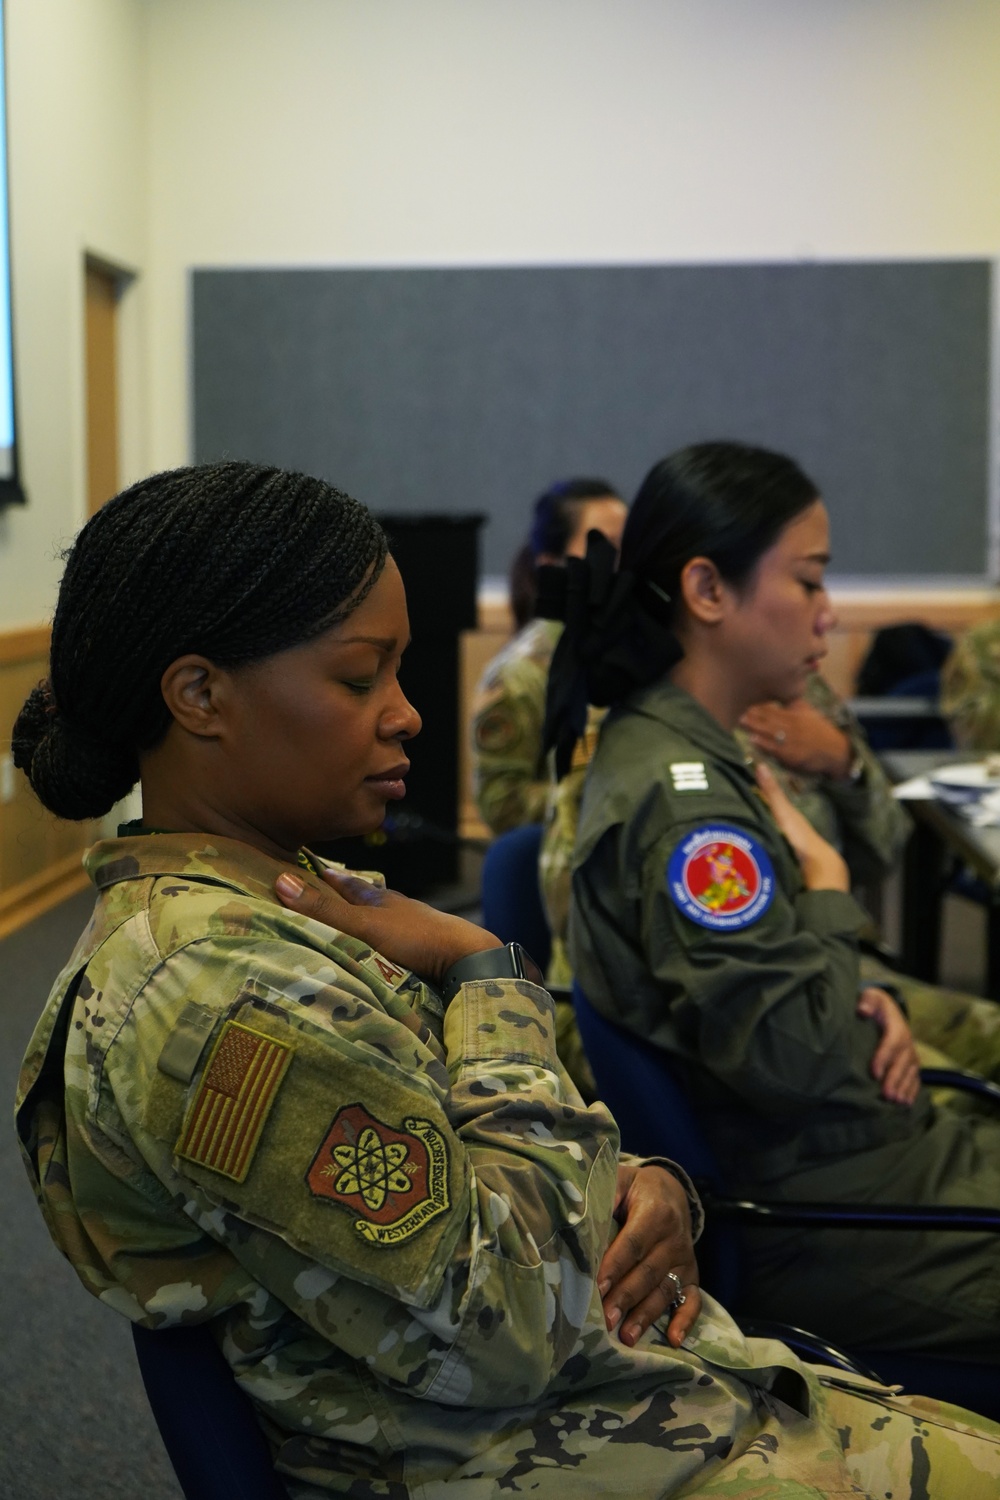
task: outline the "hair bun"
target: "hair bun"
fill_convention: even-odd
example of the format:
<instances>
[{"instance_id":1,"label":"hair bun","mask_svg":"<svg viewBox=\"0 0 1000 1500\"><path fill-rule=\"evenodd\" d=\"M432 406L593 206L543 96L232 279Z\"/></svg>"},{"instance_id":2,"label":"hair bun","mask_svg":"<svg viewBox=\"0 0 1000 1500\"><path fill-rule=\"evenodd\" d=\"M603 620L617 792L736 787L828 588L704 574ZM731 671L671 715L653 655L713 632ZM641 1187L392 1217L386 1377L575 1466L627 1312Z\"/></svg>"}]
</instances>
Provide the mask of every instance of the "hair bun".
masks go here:
<instances>
[{"instance_id":1,"label":"hair bun","mask_svg":"<svg viewBox=\"0 0 1000 1500\"><path fill-rule=\"evenodd\" d=\"M64 718L57 706L48 680L34 687L15 722L12 734L12 756L15 766L24 771L40 801L56 815L68 820L82 820L103 815L133 787L139 776L138 759L132 751L98 739L79 723Z\"/></svg>"}]
</instances>

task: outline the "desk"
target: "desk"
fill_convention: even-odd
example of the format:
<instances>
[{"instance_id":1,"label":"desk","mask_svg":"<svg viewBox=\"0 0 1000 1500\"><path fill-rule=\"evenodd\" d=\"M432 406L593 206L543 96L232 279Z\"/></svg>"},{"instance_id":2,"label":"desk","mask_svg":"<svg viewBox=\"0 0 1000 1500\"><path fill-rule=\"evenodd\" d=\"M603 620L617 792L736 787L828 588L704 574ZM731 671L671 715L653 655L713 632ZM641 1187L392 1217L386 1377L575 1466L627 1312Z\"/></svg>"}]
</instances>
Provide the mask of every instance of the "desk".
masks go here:
<instances>
[{"instance_id":1,"label":"desk","mask_svg":"<svg viewBox=\"0 0 1000 1500\"><path fill-rule=\"evenodd\" d=\"M987 910L987 995L1000 1000L1000 827L977 828L941 802L930 800L905 802L916 823L903 855L901 964L906 971L929 982L937 982L941 931L941 908L944 892L947 856L952 855L971 869L993 896ZM969 751L884 751L879 758L890 780L896 783L924 774L939 766L970 761Z\"/></svg>"},{"instance_id":2,"label":"desk","mask_svg":"<svg viewBox=\"0 0 1000 1500\"><path fill-rule=\"evenodd\" d=\"M888 721L902 719L926 719L944 722L937 698L921 696L878 696L874 697L856 696L845 699L847 707L860 719L871 721Z\"/></svg>"}]
</instances>

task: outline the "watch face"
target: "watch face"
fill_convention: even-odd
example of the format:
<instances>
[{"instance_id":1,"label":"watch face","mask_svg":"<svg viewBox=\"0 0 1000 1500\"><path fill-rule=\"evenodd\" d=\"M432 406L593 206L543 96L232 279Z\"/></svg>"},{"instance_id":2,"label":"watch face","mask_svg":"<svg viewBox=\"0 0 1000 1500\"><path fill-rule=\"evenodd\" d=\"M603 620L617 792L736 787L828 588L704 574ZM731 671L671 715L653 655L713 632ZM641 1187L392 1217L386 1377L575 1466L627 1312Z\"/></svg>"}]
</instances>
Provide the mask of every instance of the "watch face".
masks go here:
<instances>
[{"instance_id":1,"label":"watch face","mask_svg":"<svg viewBox=\"0 0 1000 1500\"><path fill-rule=\"evenodd\" d=\"M545 987L545 977L540 967L531 956L520 944L513 942L508 947L517 970L517 977L522 977L530 982Z\"/></svg>"}]
</instances>

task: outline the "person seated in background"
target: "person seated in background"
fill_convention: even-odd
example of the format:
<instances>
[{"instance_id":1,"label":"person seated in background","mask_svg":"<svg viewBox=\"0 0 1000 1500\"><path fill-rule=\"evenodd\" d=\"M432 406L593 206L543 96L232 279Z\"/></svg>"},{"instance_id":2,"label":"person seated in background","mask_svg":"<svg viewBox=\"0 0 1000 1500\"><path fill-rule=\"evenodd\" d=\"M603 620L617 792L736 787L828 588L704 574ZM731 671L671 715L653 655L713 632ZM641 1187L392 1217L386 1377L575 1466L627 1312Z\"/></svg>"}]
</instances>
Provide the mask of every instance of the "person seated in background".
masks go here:
<instances>
[{"instance_id":1,"label":"person seated in background","mask_svg":"<svg viewBox=\"0 0 1000 1500\"><path fill-rule=\"evenodd\" d=\"M590 602L591 618L575 610L564 661L575 682L552 681L553 699L572 710L556 728L557 770L564 769L581 726L576 675L590 687L587 701L610 705L584 787L573 865L569 947L574 972L595 1009L676 1057L713 1148L734 1186L776 1200L1000 1206L1000 1119L936 1106L921 1086L913 1034L888 991L861 983L856 947L866 917L850 895L847 862L792 804L764 766L752 767L733 732L754 704L798 700L824 654L834 615L823 583L829 549L828 518L815 486L789 458L739 444L709 443L682 450L655 466L640 489L623 534L620 573L610 574L595 538L595 557L572 565L591 577L573 596ZM914 1349L993 1364L1000 1335L1000 1257L995 1235L771 1230L747 1235L748 1300L756 1309L835 1336L848 1330L868 1347Z\"/></svg>"},{"instance_id":2,"label":"person seated in background","mask_svg":"<svg viewBox=\"0 0 1000 1500\"><path fill-rule=\"evenodd\" d=\"M810 674L801 696L789 704L766 702L747 709L733 735L749 756L768 764L784 791L818 832L845 857L855 892L880 882L894 870L912 826L858 721L818 671ZM922 1063L927 1066L959 1066L1000 1081L1000 1004L900 974L870 949L860 954L860 984L888 988L905 1007ZM569 772L554 786L546 809L538 881L553 939L548 981L561 989L571 985L573 976L567 946L573 856L586 771L597 744L600 716L593 716L574 749ZM566 1050L570 1070L582 1091L594 1088L588 1065L578 1059L579 1044L566 1021L560 1033L560 1046ZM864 935L877 941L878 933L872 924Z\"/></svg>"},{"instance_id":3,"label":"person seated in background","mask_svg":"<svg viewBox=\"0 0 1000 1500\"><path fill-rule=\"evenodd\" d=\"M141 778L143 817L87 853L96 910L48 999L22 1065L16 1114L24 1157L50 1232L91 1295L148 1329L210 1322L296 1500L342 1495L495 1500L500 1497L822 1497L905 1495L990 1500L1000 1483L1000 1428L971 1414L835 1372L820 1378L778 1341L749 1339L698 1285L691 1239L701 1211L686 1176L668 1163L620 1157L615 1122L599 1104L586 1110L555 1056L549 997L524 957L473 925L317 861L302 843L374 830L404 787L407 743L421 726L397 679L409 632L403 584L373 517L322 480L227 462L154 476L113 499L86 524L69 555L53 627L50 679L33 691L13 730L14 757L45 804L61 817L101 816Z\"/></svg>"},{"instance_id":4,"label":"person seated in background","mask_svg":"<svg viewBox=\"0 0 1000 1500\"><path fill-rule=\"evenodd\" d=\"M584 554L588 532L596 528L617 548L628 509L609 482L598 478L575 478L553 485L536 500L528 539L515 558L511 572L511 599L517 627L517 634L487 666L477 688L471 729L475 794L480 814L493 835L542 819L550 786L541 749L548 668L562 628L559 622L535 618L535 568Z\"/></svg>"},{"instance_id":5,"label":"person seated in background","mask_svg":"<svg viewBox=\"0 0 1000 1500\"><path fill-rule=\"evenodd\" d=\"M942 670L940 704L957 744L962 748L987 754L1000 752L1000 619L985 622L971 628L960 636Z\"/></svg>"}]
</instances>

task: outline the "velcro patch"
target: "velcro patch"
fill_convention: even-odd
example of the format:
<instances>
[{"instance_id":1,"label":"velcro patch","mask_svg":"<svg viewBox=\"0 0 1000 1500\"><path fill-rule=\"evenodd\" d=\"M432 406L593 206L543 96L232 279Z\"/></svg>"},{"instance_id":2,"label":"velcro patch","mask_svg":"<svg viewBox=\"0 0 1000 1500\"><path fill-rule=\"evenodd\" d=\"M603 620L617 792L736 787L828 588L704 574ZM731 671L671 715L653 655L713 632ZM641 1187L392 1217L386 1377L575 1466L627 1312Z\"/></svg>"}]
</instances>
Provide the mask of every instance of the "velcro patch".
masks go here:
<instances>
[{"instance_id":1,"label":"velcro patch","mask_svg":"<svg viewBox=\"0 0 1000 1500\"><path fill-rule=\"evenodd\" d=\"M365 1240L375 1245L392 1246L411 1238L449 1208L447 1144L442 1134L427 1120L407 1116L398 1130L377 1119L358 1103L340 1109L307 1172L306 1183L314 1197L328 1199L357 1215L352 1228Z\"/></svg>"},{"instance_id":2,"label":"velcro patch","mask_svg":"<svg viewBox=\"0 0 1000 1500\"><path fill-rule=\"evenodd\" d=\"M393 990L397 990L409 976L410 972L393 963L377 952L373 951L369 956L362 961L362 966L384 984Z\"/></svg>"},{"instance_id":3,"label":"velcro patch","mask_svg":"<svg viewBox=\"0 0 1000 1500\"><path fill-rule=\"evenodd\" d=\"M176 1149L177 1155L241 1183L246 1177L268 1115L293 1054L293 1046L234 1021L227 1021L213 1050L197 1092L189 1110Z\"/></svg>"},{"instance_id":4,"label":"velcro patch","mask_svg":"<svg viewBox=\"0 0 1000 1500\"><path fill-rule=\"evenodd\" d=\"M728 825L711 825L694 830L674 850L666 866L668 892L675 905L686 917L704 927L722 931L739 930L757 921L773 902L775 890L773 866L765 848L746 832Z\"/></svg>"},{"instance_id":5,"label":"velcro patch","mask_svg":"<svg viewBox=\"0 0 1000 1500\"><path fill-rule=\"evenodd\" d=\"M673 788L675 792L694 791L708 791L708 783L704 761L670 763L669 769L673 782Z\"/></svg>"}]
</instances>

